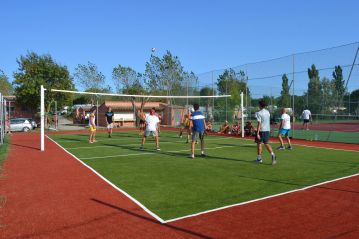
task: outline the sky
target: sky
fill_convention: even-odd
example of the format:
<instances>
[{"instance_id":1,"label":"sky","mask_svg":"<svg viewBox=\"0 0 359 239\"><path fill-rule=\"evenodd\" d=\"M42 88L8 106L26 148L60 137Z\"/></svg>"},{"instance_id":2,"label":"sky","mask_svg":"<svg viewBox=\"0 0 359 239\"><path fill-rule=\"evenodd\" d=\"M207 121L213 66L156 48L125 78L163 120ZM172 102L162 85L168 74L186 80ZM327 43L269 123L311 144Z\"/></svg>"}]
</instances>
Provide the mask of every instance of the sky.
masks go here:
<instances>
[{"instance_id":1,"label":"sky","mask_svg":"<svg viewBox=\"0 0 359 239\"><path fill-rule=\"evenodd\" d=\"M299 52L325 48L359 41L359 32L357 26L359 19L359 0L323 0L311 1L307 0L247 1L223 0L219 1L191 0L176 1L172 0L130 1L100 0L65 0L59 1L31 0L0 0L0 67L11 80L18 67L16 59L30 51L40 54L50 54L59 64L66 65L72 75L77 64L95 63L107 79L107 83L111 85L111 73L113 68L119 64L131 67L139 72L143 72L151 54L151 48L156 47L156 55L161 56L168 50L179 57L185 69L199 74L205 72L288 55ZM357 77L350 87L359 86Z\"/></svg>"}]
</instances>

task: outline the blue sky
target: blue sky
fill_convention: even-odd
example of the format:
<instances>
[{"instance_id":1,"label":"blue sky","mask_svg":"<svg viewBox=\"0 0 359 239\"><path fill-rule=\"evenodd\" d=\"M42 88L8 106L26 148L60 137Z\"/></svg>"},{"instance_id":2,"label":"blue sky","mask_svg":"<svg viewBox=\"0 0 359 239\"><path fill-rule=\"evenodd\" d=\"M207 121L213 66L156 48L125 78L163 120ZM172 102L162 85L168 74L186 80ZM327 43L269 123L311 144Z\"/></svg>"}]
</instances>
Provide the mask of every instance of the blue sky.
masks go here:
<instances>
[{"instance_id":1,"label":"blue sky","mask_svg":"<svg viewBox=\"0 0 359 239\"><path fill-rule=\"evenodd\" d=\"M67 66L72 74L77 64L84 64L90 61L98 65L110 85L112 68L119 64L131 67L140 72L144 71L145 63L149 58L152 46L157 49L156 54L161 56L167 50L178 56L186 69L199 73L287 55L298 52L324 48L359 41L359 32L356 25L359 21L359 0L291 1L231 1L225 0L217 1L183 0L124 1L106 0L100 1L68 0L56 1L34 0L30 1L10 0L2 0L0 4L0 67L12 80L12 74L17 68L16 59L30 50L40 54L49 53L59 63ZM359 85L353 82L354 86Z\"/></svg>"}]
</instances>

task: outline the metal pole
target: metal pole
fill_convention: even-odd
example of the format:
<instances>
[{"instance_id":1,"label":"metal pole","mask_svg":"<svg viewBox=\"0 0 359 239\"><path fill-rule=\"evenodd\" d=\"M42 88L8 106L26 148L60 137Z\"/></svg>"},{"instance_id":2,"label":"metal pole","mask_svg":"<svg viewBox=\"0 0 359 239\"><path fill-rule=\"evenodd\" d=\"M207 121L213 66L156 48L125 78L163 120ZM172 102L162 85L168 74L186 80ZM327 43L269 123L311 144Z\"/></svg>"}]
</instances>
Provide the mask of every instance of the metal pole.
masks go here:
<instances>
[{"instance_id":1,"label":"metal pole","mask_svg":"<svg viewBox=\"0 0 359 239\"><path fill-rule=\"evenodd\" d=\"M3 131L4 127L3 122L3 97L1 93L0 94L0 128L1 126L0 133L0 143L2 146L3 142Z\"/></svg>"},{"instance_id":2,"label":"metal pole","mask_svg":"<svg viewBox=\"0 0 359 239\"><path fill-rule=\"evenodd\" d=\"M99 124L98 113L98 95L96 98L96 126L98 129Z\"/></svg>"},{"instance_id":3,"label":"metal pole","mask_svg":"<svg viewBox=\"0 0 359 239\"><path fill-rule=\"evenodd\" d=\"M240 95L241 97L241 136L243 139L244 135L244 113L243 98L243 93L242 91Z\"/></svg>"},{"instance_id":4,"label":"metal pole","mask_svg":"<svg viewBox=\"0 0 359 239\"><path fill-rule=\"evenodd\" d=\"M41 151L43 151L45 150L44 135L44 124L45 110L44 97L45 97L44 93L45 89L44 89L43 85L41 85L40 92L40 111L41 123L40 121L41 127Z\"/></svg>"},{"instance_id":5,"label":"metal pole","mask_svg":"<svg viewBox=\"0 0 359 239\"><path fill-rule=\"evenodd\" d=\"M293 62L293 67L292 72L293 72L292 76L293 88L293 97L292 95L293 99L292 99L293 101L292 109L293 111L293 117L292 132L292 136L294 139L295 123L295 86L294 88L295 82L295 56L293 53L292 64Z\"/></svg>"},{"instance_id":6,"label":"metal pole","mask_svg":"<svg viewBox=\"0 0 359 239\"><path fill-rule=\"evenodd\" d=\"M57 105L57 101L55 101L55 130L58 130L58 120Z\"/></svg>"},{"instance_id":7,"label":"metal pole","mask_svg":"<svg viewBox=\"0 0 359 239\"><path fill-rule=\"evenodd\" d=\"M227 109L228 111L227 104L227 96L225 99L225 111L226 121L228 121L227 112L228 114ZM226 81L226 96L228 93L228 78Z\"/></svg>"}]
</instances>

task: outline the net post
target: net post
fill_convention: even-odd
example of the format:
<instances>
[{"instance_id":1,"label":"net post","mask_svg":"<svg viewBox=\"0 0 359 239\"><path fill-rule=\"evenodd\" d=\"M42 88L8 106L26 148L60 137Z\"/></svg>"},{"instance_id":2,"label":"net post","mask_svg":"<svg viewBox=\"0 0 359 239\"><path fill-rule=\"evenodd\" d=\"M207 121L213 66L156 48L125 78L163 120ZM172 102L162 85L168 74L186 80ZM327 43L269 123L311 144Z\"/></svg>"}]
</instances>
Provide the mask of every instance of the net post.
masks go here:
<instances>
[{"instance_id":1,"label":"net post","mask_svg":"<svg viewBox=\"0 0 359 239\"><path fill-rule=\"evenodd\" d=\"M241 136L243 139L244 135L244 114L243 99L243 93L242 91L240 95L241 99Z\"/></svg>"},{"instance_id":2,"label":"net post","mask_svg":"<svg viewBox=\"0 0 359 239\"><path fill-rule=\"evenodd\" d=\"M0 132L0 143L2 146L3 142L4 135L3 132L4 128L3 113L3 96L0 92L0 127L1 125Z\"/></svg>"},{"instance_id":3,"label":"net post","mask_svg":"<svg viewBox=\"0 0 359 239\"><path fill-rule=\"evenodd\" d=\"M44 107L45 109L44 100L44 93L45 89L44 89L43 85L41 85L40 92L40 111L41 123L40 121L41 127L41 131L40 135L41 139L41 151L43 151L45 150L44 135L44 119L45 113Z\"/></svg>"}]
</instances>

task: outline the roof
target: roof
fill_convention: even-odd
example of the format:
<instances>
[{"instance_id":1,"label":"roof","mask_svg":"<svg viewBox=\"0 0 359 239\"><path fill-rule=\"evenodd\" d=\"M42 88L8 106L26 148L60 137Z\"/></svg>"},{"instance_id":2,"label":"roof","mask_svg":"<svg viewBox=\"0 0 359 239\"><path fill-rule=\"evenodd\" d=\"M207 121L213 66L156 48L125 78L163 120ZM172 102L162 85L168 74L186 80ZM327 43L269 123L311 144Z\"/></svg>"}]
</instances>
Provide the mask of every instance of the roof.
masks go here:
<instances>
[{"instance_id":1,"label":"roof","mask_svg":"<svg viewBox=\"0 0 359 239\"><path fill-rule=\"evenodd\" d=\"M106 101L101 105L105 105L105 107L110 107L114 110L132 110L132 103L129 101ZM148 110L154 107L156 110L160 110L164 109L167 105L167 104L160 102L146 102L144 106L144 110ZM136 108L140 108L141 104L141 102L135 102L135 104Z\"/></svg>"}]
</instances>

